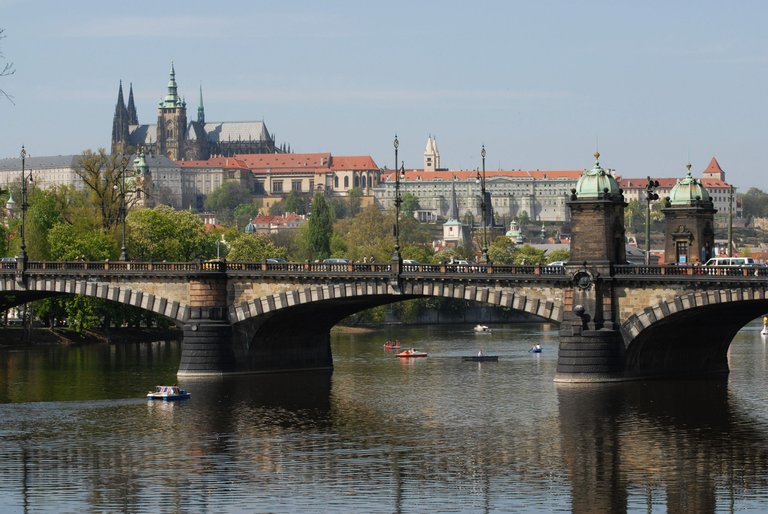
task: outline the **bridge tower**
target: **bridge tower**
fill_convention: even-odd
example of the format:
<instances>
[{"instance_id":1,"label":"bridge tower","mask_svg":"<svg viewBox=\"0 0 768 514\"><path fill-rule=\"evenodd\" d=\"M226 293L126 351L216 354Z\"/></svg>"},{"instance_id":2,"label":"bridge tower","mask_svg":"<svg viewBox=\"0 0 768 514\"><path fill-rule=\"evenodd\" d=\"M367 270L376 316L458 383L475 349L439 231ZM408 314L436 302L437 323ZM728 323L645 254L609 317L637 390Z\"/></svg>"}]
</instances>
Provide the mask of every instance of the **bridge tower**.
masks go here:
<instances>
[{"instance_id":1,"label":"bridge tower","mask_svg":"<svg viewBox=\"0 0 768 514\"><path fill-rule=\"evenodd\" d=\"M714 257L714 215L717 211L707 190L701 183L691 175L691 164L687 163L687 176L677 182L666 199L663 211L666 223L665 246L665 263L704 264L709 258Z\"/></svg>"},{"instance_id":2,"label":"bridge tower","mask_svg":"<svg viewBox=\"0 0 768 514\"><path fill-rule=\"evenodd\" d=\"M595 166L583 173L567 204L571 210L571 255L565 269L573 278L573 288L565 291L563 319L560 329L560 344L556 378L556 382L580 382L601 381L621 378L623 370L623 339L619 330L611 273L611 264L626 264L624 221L624 209L626 205L623 194L611 172L600 167L599 152L595 152Z\"/></svg>"}]
</instances>

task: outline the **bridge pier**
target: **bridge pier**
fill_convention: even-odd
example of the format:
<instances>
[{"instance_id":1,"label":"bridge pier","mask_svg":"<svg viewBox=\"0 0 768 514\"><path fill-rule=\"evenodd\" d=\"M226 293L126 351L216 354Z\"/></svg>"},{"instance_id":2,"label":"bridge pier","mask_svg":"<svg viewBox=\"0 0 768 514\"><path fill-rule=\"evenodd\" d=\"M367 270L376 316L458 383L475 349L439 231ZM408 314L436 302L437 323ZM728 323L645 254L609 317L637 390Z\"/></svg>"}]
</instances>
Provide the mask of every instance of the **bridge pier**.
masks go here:
<instances>
[{"instance_id":1,"label":"bridge pier","mask_svg":"<svg viewBox=\"0 0 768 514\"><path fill-rule=\"evenodd\" d=\"M582 310L578 310L566 314L560 326L560 340L555 382L563 383L600 382L624 380L624 343L620 331L605 327L597 329L589 326L588 318Z\"/></svg>"},{"instance_id":2,"label":"bridge pier","mask_svg":"<svg viewBox=\"0 0 768 514\"><path fill-rule=\"evenodd\" d=\"M233 350L233 334L226 307L227 303L227 279L225 263L206 263L199 275L191 277L189 281L190 313L183 326L182 352L178 375L185 376L215 375L233 371L235 366Z\"/></svg>"},{"instance_id":3,"label":"bridge pier","mask_svg":"<svg viewBox=\"0 0 768 514\"><path fill-rule=\"evenodd\" d=\"M215 375L229 372L234 370L234 359L232 351L232 328L227 320L196 319L184 324L183 329L182 352L179 369L177 375L185 376Z\"/></svg>"}]
</instances>

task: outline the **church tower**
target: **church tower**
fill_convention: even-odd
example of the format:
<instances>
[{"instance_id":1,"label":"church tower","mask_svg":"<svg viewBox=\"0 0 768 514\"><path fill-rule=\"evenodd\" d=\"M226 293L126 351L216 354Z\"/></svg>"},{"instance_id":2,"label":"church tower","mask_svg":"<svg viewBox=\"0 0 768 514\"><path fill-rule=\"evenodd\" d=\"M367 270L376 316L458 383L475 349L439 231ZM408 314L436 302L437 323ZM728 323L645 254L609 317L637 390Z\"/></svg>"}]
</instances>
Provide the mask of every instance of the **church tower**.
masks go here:
<instances>
[{"instance_id":1,"label":"church tower","mask_svg":"<svg viewBox=\"0 0 768 514\"><path fill-rule=\"evenodd\" d=\"M122 82L120 82L117 102L113 119L112 138L112 154L118 154L124 152L128 146L129 134L129 114L124 102L122 86Z\"/></svg>"},{"instance_id":2,"label":"church tower","mask_svg":"<svg viewBox=\"0 0 768 514\"><path fill-rule=\"evenodd\" d=\"M174 68L172 63L167 93L164 99L160 101L158 109L157 135L158 153L166 156L172 160L182 159L185 154L184 149L187 127L186 104L178 95Z\"/></svg>"},{"instance_id":3,"label":"church tower","mask_svg":"<svg viewBox=\"0 0 768 514\"><path fill-rule=\"evenodd\" d=\"M440 156L437 147L436 138L430 135L427 142L424 154L424 171L435 171L440 168Z\"/></svg>"}]
</instances>

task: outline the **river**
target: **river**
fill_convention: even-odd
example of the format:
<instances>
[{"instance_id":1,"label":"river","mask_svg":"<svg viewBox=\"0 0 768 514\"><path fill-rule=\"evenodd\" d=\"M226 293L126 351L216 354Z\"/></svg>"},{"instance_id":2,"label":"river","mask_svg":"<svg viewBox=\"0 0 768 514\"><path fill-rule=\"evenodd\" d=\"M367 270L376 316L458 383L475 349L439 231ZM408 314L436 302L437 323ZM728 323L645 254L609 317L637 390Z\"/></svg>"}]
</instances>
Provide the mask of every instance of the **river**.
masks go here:
<instances>
[{"instance_id":1,"label":"river","mask_svg":"<svg viewBox=\"0 0 768 514\"><path fill-rule=\"evenodd\" d=\"M175 383L181 345L170 342L0 350L0 511L5 512L348 512L353 513L448 512L731 512L768 511L768 349L754 323L736 335L729 354L731 373L727 379L641 382L594 385L558 385L553 382L557 357L557 327L545 324L493 325L491 334L474 333L471 326L390 327L366 333L333 332L334 373L305 373L185 380L178 383L192 392L192 399L178 403L147 402L143 397L154 385ZM381 347L389 336L429 353L426 359L401 360ZM498 362L463 362L460 357L481 350L500 357ZM541 355L527 352L533 343L543 344Z\"/></svg>"}]
</instances>

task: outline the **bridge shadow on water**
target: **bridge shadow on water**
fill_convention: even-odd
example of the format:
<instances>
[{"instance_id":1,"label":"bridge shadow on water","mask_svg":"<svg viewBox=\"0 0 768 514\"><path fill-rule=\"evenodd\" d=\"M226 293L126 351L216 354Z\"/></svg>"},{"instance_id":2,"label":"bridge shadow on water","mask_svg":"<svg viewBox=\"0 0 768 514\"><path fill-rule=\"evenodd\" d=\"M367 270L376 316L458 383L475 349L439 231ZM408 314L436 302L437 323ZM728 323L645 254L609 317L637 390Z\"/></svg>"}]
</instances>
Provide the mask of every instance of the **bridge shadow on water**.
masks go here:
<instances>
[{"instance_id":1,"label":"bridge shadow on water","mask_svg":"<svg viewBox=\"0 0 768 514\"><path fill-rule=\"evenodd\" d=\"M739 405L729 389L727 380L701 380L632 382L614 384L557 386L562 451L572 488L572 512L617 512L638 511L638 505L627 505L631 501L644 500L647 511L714 513L751 485L753 494L759 495L768 483L768 427L755 421L751 415Z\"/></svg>"}]
</instances>

